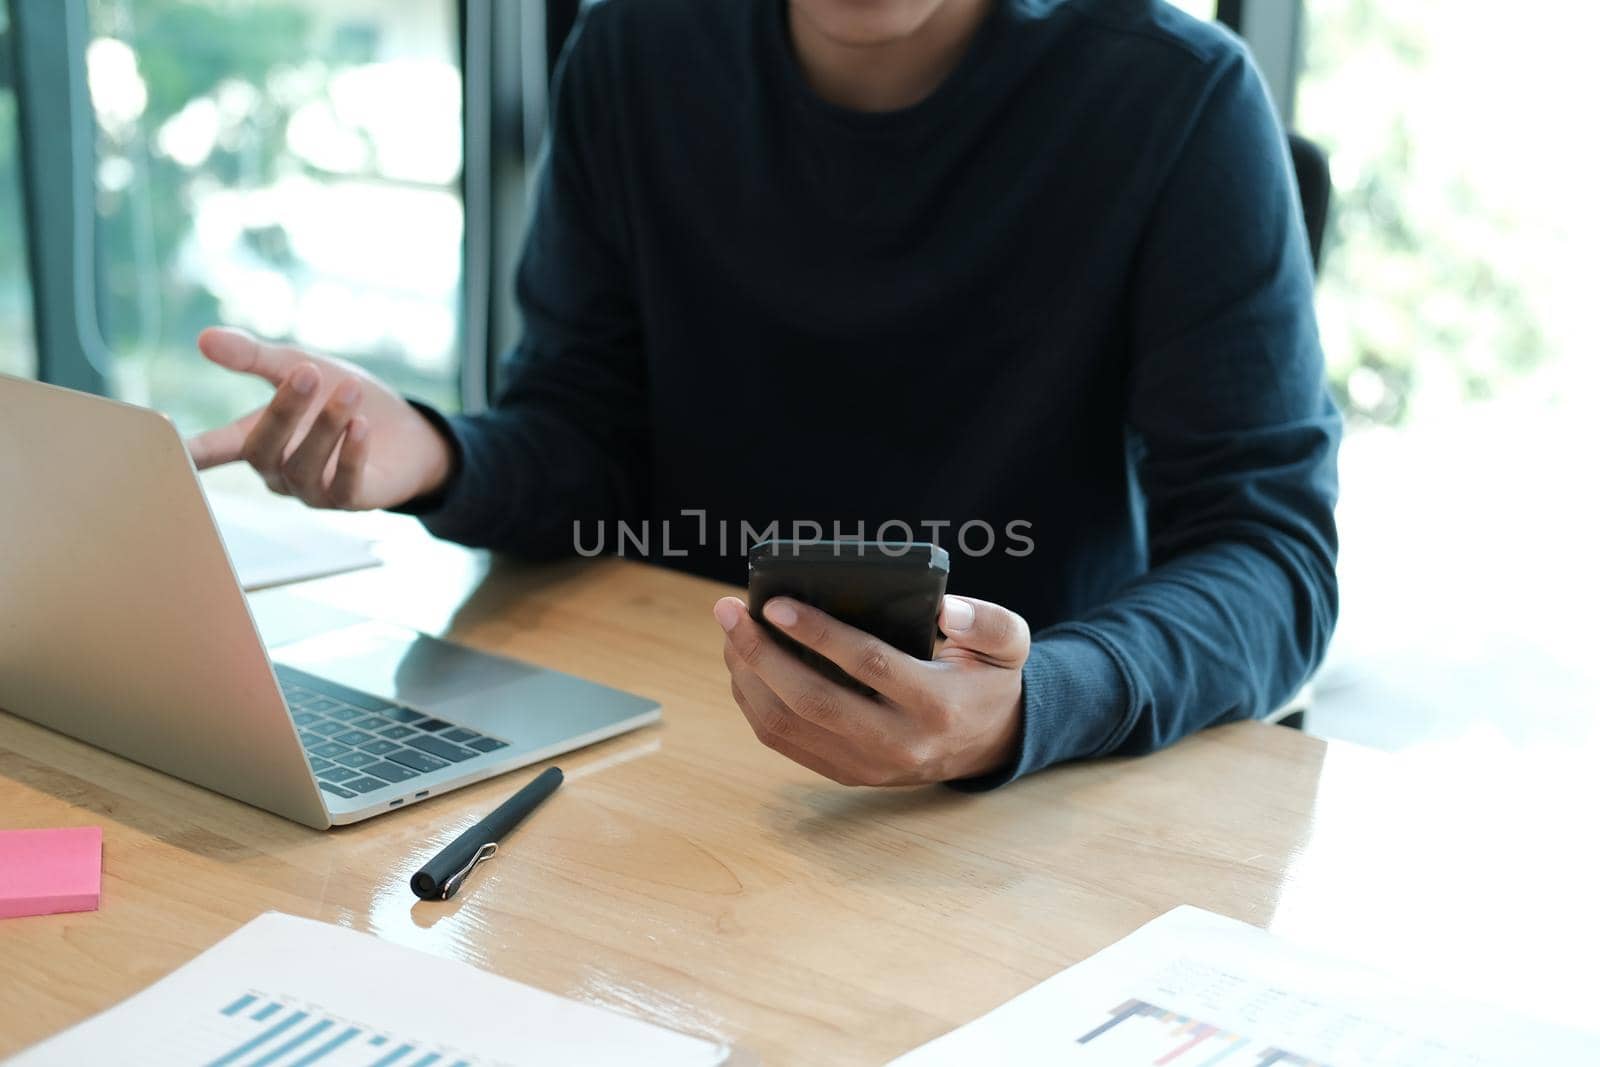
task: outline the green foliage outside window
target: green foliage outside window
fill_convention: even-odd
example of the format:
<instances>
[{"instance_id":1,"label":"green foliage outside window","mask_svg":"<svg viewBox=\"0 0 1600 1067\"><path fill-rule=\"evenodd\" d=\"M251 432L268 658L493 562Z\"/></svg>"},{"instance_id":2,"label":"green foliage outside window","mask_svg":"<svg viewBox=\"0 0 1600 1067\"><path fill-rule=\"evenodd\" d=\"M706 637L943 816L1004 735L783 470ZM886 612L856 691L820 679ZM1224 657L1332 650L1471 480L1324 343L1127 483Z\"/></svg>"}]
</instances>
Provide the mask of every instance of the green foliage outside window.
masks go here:
<instances>
[{"instance_id":1,"label":"green foliage outside window","mask_svg":"<svg viewBox=\"0 0 1600 1067\"><path fill-rule=\"evenodd\" d=\"M1547 361L1557 344L1546 329L1537 259L1555 248L1542 238L1515 182L1473 164L1490 150L1483 141L1500 136L1487 119L1476 132L1467 114L1455 114L1450 99L1474 73L1447 50L1446 34L1477 23L1501 24L1501 4L1491 14L1482 4L1448 5L1426 0L1308 0L1307 60L1299 88L1297 125L1330 153L1336 191L1318 300L1331 381L1341 405L1354 422L1400 425L1416 415L1419 404L1438 409L1493 397ZM1479 77L1497 79L1509 98L1525 92L1511 71L1484 69ZM1537 119L1540 101L1526 100L1529 120Z\"/></svg>"},{"instance_id":2,"label":"green foliage outside window","mask_svg":"<svg viewBox=\"0 0 1600 1067\"><path fill-rule=\"evenodd\" d=\"M314 2L309 0L90 0L88 70L97 123L96 167L100 327L116 358L112 386L121 395L168 410L187 426L218 422L259 401L259 390L203 365L192 341L204 326L227 321L357 361L400 388L449 410L457 405L456 327L460 259L459 94L450 6L440 0ZM412 142L443 161L426 173L397 173L386 157L396 140ZM442 88L426 97L405 96L407 85ZM406 315L421 316L429 329L408 331Z\"/></svg>"}]
</instances>

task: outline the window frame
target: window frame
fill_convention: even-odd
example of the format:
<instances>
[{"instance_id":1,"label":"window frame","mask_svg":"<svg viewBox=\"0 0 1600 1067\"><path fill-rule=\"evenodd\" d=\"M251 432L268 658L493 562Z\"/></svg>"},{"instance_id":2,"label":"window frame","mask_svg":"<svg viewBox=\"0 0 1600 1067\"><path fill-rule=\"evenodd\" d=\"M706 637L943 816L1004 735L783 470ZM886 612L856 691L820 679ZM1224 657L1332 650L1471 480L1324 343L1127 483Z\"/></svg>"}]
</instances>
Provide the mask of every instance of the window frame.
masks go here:
<instances>
[{"instance_id":1,"label":"window frame","mask_svg":"<svg viewBox=\"0 0 1600 1067\"><path fill-rule=\"evenodd\" d=\"M87 78L87 11L84 3L68 0L62 3L12 5L8 41L17 107L20 172L35 335L36 374L41 381L95 393L105 393L111 354L101 334L95 304L95 225L92 180L93 124Z\"/></svg>"},{"instance_id":2,"label":"window frame","mask_svg":"<svg viewBox=\"0 0 1600 1067\"><path fill-rule=\"evenodd\" d=\"M463 79L463 203L465 216L462 327L462 407L467 413L485 409L495 392L499 356L518 342L523 325L513 296L535 173L544 135L550 82L561 51L578 16L581 0L457 0ZM469 367L465 354L476 355Z\"/></svg>"},{"instance_id":3,"label":"window frame","mask_svg":"<svg viewBox=\"0 0 1600 1067\"><path fill-rule=\"evenodd\" d=\"M1282 122L1287 129L1293 126L1296 91L1304 59L1305 0L1218 0L1216 18L1246 41L1265 80Z\"/></svg>"},{"instance_id":4,"label":"window frame","mask_svg":"<svg viewBox=\"0 0 1600 1067\"><path fill-rule=\"evenodd\" d=\"M12 25L10 0L0 0L0 93L11 92L15 103L15 63L12 43L15 31ZM26 206L21 200L22 193L21 182L22 150L20 140L21 115L14 115L17 131L16 158L18 170L18 218L22 254L27 257L30 229ZM22 266L22 282L28 289L28 333L32 335L32 313L31 286L32 265L24 259ZM27 358L32 364L20 373L37 375L38 360L30 336Z\"/></svg>"}]
</instances>

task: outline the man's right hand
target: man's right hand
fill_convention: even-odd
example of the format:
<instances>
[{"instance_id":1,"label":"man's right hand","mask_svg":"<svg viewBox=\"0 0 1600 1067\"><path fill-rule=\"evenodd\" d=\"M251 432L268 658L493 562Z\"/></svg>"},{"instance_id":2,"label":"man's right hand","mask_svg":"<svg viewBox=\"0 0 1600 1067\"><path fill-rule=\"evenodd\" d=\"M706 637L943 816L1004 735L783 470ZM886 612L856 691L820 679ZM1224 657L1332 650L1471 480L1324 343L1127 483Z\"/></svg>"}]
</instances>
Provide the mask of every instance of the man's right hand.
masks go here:
<instances>
[{"instance_id":1,"label":"man's right hand","mask_svg":"<svg viewBox=\"0 0 1600 1067\"><path fill-rule=\"evenodd\" d=\"M359 510L392 507L440 489L450 477L452 447L432 424L396 392L351 363L308 354L294 347L266 344L239 330L212 328L201 332L197 343L205 358L231 371L258 376L278 388L270 403L229 424L197 435L187 442L196 467L203 469L241 460L249 462L272 491L297 498L314 507Z\"/></svg>"}]
</instances>

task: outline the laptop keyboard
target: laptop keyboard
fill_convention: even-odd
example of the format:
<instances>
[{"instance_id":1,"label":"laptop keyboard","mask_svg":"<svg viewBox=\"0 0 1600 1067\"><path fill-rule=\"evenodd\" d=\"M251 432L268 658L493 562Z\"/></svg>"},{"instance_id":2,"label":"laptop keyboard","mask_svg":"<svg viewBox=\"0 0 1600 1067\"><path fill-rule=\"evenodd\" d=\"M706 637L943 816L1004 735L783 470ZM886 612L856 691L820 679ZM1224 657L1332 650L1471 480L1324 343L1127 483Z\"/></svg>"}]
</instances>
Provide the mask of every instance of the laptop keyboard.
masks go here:
<instances>
[{"instance_id":1,"label":"laptop keyboard","mask_svg":"<svg viewBox=\"0 0 1600 1067\"><path fill-rule=\"evenodd\" d=\"M321 790L346 800L507 747L508 742L337 684L281 664L273 664L289 708Z\"/></svg>"}]
</instances>

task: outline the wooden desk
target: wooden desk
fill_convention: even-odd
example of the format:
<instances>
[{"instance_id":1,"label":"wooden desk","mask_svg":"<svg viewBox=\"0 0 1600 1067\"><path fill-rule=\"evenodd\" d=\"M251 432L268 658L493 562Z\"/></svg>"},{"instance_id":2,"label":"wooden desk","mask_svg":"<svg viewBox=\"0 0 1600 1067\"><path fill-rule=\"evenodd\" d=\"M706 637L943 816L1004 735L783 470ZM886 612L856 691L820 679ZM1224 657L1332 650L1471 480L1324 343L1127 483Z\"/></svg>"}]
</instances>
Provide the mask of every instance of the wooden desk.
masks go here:
<instances>
[{"instance_id":1,"label":"wooden desk","mask_svg":"<svg viewBox=\"0 0 1600 1067\"><path fill-rule=\"evenodd\" d=\"M300 594L651 695L664 704L665 723L563 759L570 782L451 903L417 903L405 882L417 865L531 774L489 782L357 827L320 834L126 762L12 717L0 714L0 827L97 824L106 828L101 911L0 923L0 1056L18 1049L136 992L268 908L333 921L562 993L754 1048L768 1065L879 1063L979 1014L1183 901L1555 1014L1584 1003L1600 938L1588 904L1597 897L1593 873L1560 866L1574 843L1557 824L1547 836L1506 818L1498 801L1473 818L1413 782L1390 758L1258 723L1214 729L1153 757L1057 769L981 797L937 789L878 792L837 788L758 746L729 697L710 605L721 586L621 561L533 569L415 539L385 549L388 566L297 587Z\"/></svg>"}]
</instances>

